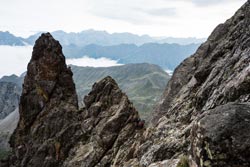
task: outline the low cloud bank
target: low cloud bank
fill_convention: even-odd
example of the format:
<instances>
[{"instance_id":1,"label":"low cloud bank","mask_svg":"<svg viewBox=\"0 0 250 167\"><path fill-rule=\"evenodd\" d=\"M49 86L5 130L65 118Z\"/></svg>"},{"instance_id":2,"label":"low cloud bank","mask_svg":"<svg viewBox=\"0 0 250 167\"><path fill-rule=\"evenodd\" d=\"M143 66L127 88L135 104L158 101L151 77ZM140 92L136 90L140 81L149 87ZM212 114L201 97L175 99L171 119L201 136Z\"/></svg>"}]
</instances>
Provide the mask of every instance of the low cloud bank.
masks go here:
<instances>
[{"instance_id":1,"label":"low cloud bank","mask_svg":"<svg viewBox=\"0 0 250 167\"><path fill-rule=\"evenodd\" d=\"M167 72L171 77L173 75L173 71L168 69L164 71Z\"/></svg>"},{"instance_id":2,"label":"low cloud bank","mask_svg":"<svg viewBox=\"0 0 250 167\"><path fill-rule=\"evenodd\" d=\"M5 75L9 75L14 74L19 75L26 71L27 69L28 61L29 63L32 53L32 46L0 46L0 77L1 77ZM85 57L74 59L66 59L67 64L75 65L79 66L100 67L105 67L122 65L123 64L118 64L117 61L106 58L100 58L96 59L88 57L89 56L83 56Z\"/></svg>"},{"instance_id":3,"label":"low cloud bank","mask_svg":"<svg viewBox=\"0 0 250 167\"><path fill-rule=\"evenodd\" d=\"M119 63L115 60L112 60L104 57L95 59L96 58L87 57L89 56L85 56L81 58L69 59L66 60L66 61L68 65L73 65L87 67L87 66L92 67L103 67L118 66L123 64L117 64Z\"/></svg>"}]
</instances>

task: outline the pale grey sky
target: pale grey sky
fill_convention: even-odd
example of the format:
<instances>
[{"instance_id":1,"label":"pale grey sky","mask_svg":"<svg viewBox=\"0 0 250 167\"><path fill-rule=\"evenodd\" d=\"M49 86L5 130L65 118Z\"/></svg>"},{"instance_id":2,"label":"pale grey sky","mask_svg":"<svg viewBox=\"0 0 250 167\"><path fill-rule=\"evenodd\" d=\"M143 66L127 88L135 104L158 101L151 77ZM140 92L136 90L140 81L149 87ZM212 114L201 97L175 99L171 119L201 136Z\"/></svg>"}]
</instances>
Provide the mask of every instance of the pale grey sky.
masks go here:
<instances>
[{"instance_id":1,"label":"pale grey sky","mask_svg":"<svg viewBox=\"0 0 250 167\"><path fill-rule=\"evenodd\" d=\"M63 30L67 32L77 32L88 29L105 30L111 33L116 32L129 32L141 35L146 34L153 36L193 37L207 37L216 26L232 16L240 6L244 4L247 0L0 0L0 30L5 31L7 30L19 36L27 36L38 31L48 31Z\"/></svg>"}]
</instances>

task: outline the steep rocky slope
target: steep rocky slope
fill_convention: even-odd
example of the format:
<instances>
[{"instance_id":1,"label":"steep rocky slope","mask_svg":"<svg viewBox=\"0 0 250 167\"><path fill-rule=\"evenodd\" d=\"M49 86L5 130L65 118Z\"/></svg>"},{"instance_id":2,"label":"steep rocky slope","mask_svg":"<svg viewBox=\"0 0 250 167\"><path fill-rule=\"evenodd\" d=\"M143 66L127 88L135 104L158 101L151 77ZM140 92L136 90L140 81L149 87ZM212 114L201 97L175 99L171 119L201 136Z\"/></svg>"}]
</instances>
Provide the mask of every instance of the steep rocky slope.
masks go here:
<instances>
[{"instance_id":1,"label":"steep rocky slope","mask_svg":"<svg viewBox=\"0 0 250 167\"><path fill-rule=\"evenodd\" d=\"M247 128L249 119L250 83L250 6L250 1L248 1L236 13L233 17L217 27L213 32L205 43L200 46L196 53L182 62L180 66L176 69L172 78L169 82L162 99L155 112L153 123L160 130L161 128L164 138L161 145L158 150L164 150L165 154L160 160L172 158L184 154L191 154L198 166L242 166L250 166L249 152L250 144L248 140L250 132ZM167 156L169 152L174 153L170 156ZM155 139L154 143L160 141ZM148 152L153 151L148 148ZM190 143L192 146L190 150Z\"/></svg>"}]
</instances>

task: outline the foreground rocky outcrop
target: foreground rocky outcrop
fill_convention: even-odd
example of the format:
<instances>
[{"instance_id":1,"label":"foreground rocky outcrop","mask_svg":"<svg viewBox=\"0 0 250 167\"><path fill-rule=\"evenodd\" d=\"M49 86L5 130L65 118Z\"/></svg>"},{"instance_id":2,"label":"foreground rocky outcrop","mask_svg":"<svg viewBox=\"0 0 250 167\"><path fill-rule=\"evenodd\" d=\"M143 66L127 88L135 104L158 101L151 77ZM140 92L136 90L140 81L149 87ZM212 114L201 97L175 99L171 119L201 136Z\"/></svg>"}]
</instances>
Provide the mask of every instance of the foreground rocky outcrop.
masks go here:
<instances>
[{"instance_id":1,"label":"foreground rocky outcrop","mask_svg":"<svg viewBox=\"0 0 250 167\"><path fill-rule=\"evenodd\" d=\"M85 108L78 109L74 83L73 83L71 70L66 67L60 44L48 33L43 35L37 40L25 79L23 91L20 102L20 120L10 142L13 149L12 155L0 165L11 166L77 166L89 167L96 166L143 167L147 166L154 167L160 166L181 167L250 167L250 143L249 139L250 135L249 127L250 113L250 72L249 68L250 42L250 1L247 1L239 11L230 19L217 27L205 43L200 46L196 53L186 60L176 69L156 110L151 124L148 128L143 127L143 123L140 119L138 113L126 96L111 77L107 77L100 81L95 83L90 93L84 98Z\"/></svg>"},{"instance_id":2,"label":"foreground rocky outcrop","mask_svg":"<svg viewBox=\"0 0 250 167\"><path fill-rule=\"evenodd\" d=\"M250 70L249 66L250 60L250 1L247 1L236 13L233 17L217 27L213 32L205 43L200 46L196 53L182 62L180 66L176 69L172 78L169 82L165 91L163 97L156 110L152 122L162 134L163 139L153 139L154 143L161 143L158 149L149 146L147 153L161 150L165 155L158 160L180 157L183 154L191 156L198 166L225 166L229 167L234 166L250 166L250 159L247 152L250 152L249 147L250 142L248 140L249 135L248 124L248 118L250 95Z\"/></svg>"},{"instance_id":3,"label":"foreground rocky outcrop","mask_svg":"<svg viewBox=\"0 0 250 167\"><path fill-rule=\"evenodd\" d=\"M235 166L248 167L250 163L249 159L250 155L249 148L250 148L250 144L249 140L250 136L250 131L248 127L250 126L250 102L246 103L228 103L228 104L219 106L211 110L204 112L199 118L198 122L193 126L193 130L191 136L192 145L191 148L191 152L193 156L195 161L198 162L199 166L224 166L233 167Z\"/></svg>"}]
</instances>

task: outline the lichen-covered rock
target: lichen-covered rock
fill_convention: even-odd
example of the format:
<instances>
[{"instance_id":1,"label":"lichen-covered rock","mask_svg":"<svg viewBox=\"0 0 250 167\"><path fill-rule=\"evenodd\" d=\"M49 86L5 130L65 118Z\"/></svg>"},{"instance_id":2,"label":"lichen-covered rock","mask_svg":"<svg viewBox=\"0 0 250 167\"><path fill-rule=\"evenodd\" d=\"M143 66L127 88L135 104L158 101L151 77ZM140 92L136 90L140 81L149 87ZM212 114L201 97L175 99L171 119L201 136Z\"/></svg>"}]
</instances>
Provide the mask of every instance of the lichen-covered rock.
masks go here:
<instances>
[{"instance_id":1,"label":"lichen-covered rock","mask_svg":"<svg viewBox=\"0 0 250 167\"><path fill-rule=\"evenodd\" d=\"M209 110L202 114L194 126L192 130L192 144L191 151L194 158L200 167L219 167L223 166L232 167L248 167L250 163L250 154L249 150L250 146L250 129L249 131L250 123L250 103L231 103L216 107L215 109Z\"/></svg>"}]
</instances>

